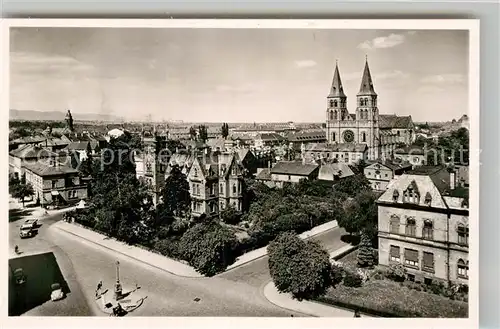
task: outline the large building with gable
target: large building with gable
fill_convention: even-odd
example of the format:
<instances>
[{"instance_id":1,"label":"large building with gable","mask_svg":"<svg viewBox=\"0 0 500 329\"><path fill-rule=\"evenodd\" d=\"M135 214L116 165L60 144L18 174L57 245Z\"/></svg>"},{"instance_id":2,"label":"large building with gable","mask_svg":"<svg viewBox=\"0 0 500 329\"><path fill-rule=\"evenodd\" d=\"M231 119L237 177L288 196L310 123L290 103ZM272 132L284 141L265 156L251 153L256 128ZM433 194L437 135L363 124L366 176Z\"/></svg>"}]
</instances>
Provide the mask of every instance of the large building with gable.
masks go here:
<instances>
[{"instance_id":1,"label":"large building with gable","mask_svg":"<svg viewBox=\"0 0 500 329\"><path fill-rule=\"evenodd\" d=\"M322 158L335 158L340 162L354 163L363 158L369 160L385 159L392 157L394 150L401 144L411 144L414 139L414 126L411 116L384 115L379 113L378 102L378 96L375 90L368 63L366 61L359 91L356 98L356 108L355 113L349 113L347 106L347 97L344 91L339 71L338 65L336 65L330 91L327 97L326 112L326 143L319 143L305 144L302 149L303 158L310 161Z\"/></svg>"}]
</instances>

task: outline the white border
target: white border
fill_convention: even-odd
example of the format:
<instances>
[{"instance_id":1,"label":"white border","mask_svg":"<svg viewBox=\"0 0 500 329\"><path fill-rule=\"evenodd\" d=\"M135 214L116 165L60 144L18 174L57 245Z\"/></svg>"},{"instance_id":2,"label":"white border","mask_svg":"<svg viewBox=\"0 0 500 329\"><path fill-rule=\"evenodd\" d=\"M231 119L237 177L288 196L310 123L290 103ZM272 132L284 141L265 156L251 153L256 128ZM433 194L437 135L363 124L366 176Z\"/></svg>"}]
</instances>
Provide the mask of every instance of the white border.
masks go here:
<instances>
[{"instance_id":1,"label":"white border","mask_svg":"<svg viewBox=\"0 0 500 329\"><path fill-rule=\"evenodd\" d=\"M469 328L478 327L479 231L479 151L479 20L469 19L430 19L388 20L384 19L370 20L283 20L271 19L267 20L255 19L181 19L177 20L145 19L3 19L1 23L0 65L3 73L0 88L0 98L3 108L2 113L4 126L1 130L7 142L8 133L9 86L9 27L94 27L133 28L230 28L333 29L442 30L469 30L469 108L468 115L470 119L470 182L471 180L470 195L469 224L471 229L469 253L470 270L469 289L469 319L378 319L314 318L205 318L198 317L182 318L157 318L127 317L118 322L114 319L97 317L80 318L74 317L7 317L7 298L1 298L2 316L2 326L23 328L42 327L107 327L115 325L125 328L148 326L149 327L220 327L225 325L233 327L267 327L285 325L290 329L307 327L344 328L399 328L403 327L422 328L436 327ZM0 272L1 296L7 296L7 287L8 231L4 227L0 234L0 239L4 244L0 251L4 264L4 270ZM7 175L0 175L3 182L1 186L2 200L8 200ZM1 164L6 174L8 166L8 159L5 155ZM3 154L7 155L7 143L0 143ZM1 221L6 227L8 223L6 218Z\"/></svg>"}]
</instances>

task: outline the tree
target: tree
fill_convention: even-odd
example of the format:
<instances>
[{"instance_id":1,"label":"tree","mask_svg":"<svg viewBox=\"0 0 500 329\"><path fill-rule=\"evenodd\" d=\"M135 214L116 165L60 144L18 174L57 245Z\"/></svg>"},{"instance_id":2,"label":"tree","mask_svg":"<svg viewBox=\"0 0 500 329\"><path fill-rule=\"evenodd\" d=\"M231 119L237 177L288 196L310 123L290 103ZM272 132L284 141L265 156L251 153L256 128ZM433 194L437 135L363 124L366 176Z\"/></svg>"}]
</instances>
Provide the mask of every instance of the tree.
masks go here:
<instances>
[{"instance_id":1,"label":"tree","mask_svg":"<svg viewBox=\"0 0 500 329\"><path fill-rule=\"evenodd\" d=\"M377 196L371 191L363 191L350 201L347 206L345 212L345 216L338 219L338 225L346 230L348 233L358 235L364 230L368 234L370 239L374 238L374 232L376 232L377 222L377 208L376 204Z\"/></svg>"},{"instance_id":2,"label":"tree","mask_svg":"<svg viewBox=\"0 0 500 329\"><path fill-rule=\"evenodd\" d=\"M361 240L357 257L357 261L359 266L362 267L372 267L375 263L375 259L373 250L372 246L372 242L369 235L365 232L363 231L361 235Z\"/></svg>"},{"instance_id":3,"label":"tree","mask_svg":"<svg viewBox=\"0 0 500 329\"><path fill-rule=\"evenodd\" d=\"M237 240L234 234L228 229L213 221L203 221L205 222L199 223L187 230L180 240L180 248L183 258L200 273L208 276L212 276L225 270L235 259L235 249L237 245Z\"/></svg>"},{"instance_id":4,"label":"tree","mask_svg":"<svg viewBox=\"0 0 500 329\"><path fill-rule=\"evenodd\" d=\"M86 152L87 156L86 159L84 159L82 163L81 170L82 175L86 177L92 175L93 166L92 149L90 143L87 144Z\"/></svg>"},{"instance_id":5,"label":"tree","mask_svg":"<svg viewBox=\"0 0 500 329\"><path fill-rule=\"evenodd\" d=\"M208 134L207 127L203 125L200 125L198 128L198 137L201 142L205 143L208 139Z\"/></svg>"},{"instance_id":6,"label":"tree","mask_svg":"<svg viewBox=\"0 0 500 329\"><path fill-rule=\"evenodd\" d=\"M348 196L352 197L356 196L359 192L364 191L371 191L371 186L369 182L366 178L363 173L360 173L355 175L339 180L333 187L335 191L347 194Z\"/></svg>"},{"instance_id":7,"label":"tree","mask_svg":"<svg viewBox=\"0 0 500 329\"><path fill-rule=\"evenodd\" d=\"M229 133L229 128L227 123L223 123L222 125L221 132L222 137L225 139L228 137Z\"/></svg>"},{"instance_id":8,"label":"tree","mask_svg":"<svg viewBox=\"0 0 500 329\"><path fill-rule=\"evenodd\" d=\"M170 174L166 180L165 185L161 192L161 198L162 202L159 206L163 214L180 217L181 216L185 216L190 212L191 200L189 189L189 184L185 175L178 166L172 166Z\"/></svg>"},{"instance_id":9,"label":"tree","mask_svg":"<svg viewBox=\"0 0 500 329\"><path fill-rule=\"evenodd\" d=\"M320 245L312 241L302 241L296 234L290 233L284 233L269 244L268 249L269 258L268 263L271 276L278 291L286 293L291 293L293 297L299 300L313 298L322 295L333 284L332 269L327 251L323 249Z\"/></svg>"},{"instance_id":10,"label":"tree","mask_svg":"<svg viewBox=\"0 0 500 329\"><path fill-rule=\"evenodd\" d=\"M24 184L20 183L17 187L14 188L12 192L12 196L15 198L19 198L21 201L24 208L25 201L24 198L29 197L34 195L34 190L31 184L30 183Z\"/></svg>"},{"instance_id":11,"label":"tree","mask_svg":"<svg viewBox=\"0 0 500 329\"><path fill-rule=\"evenodd\" d=\"M220 212L220 218L224 223L231 224L237 224L239 221L240 217L240 213L231 205L230 205Z\"/></svg>"},{"instance_id":12,"label":"tree","mask_svg":"<svg viewBox=\"0 0 500 329\"><path fill-rule=\"evenodd\" d=\"M197 135L197 131L196 130L192 125L189 129L189 133L190 137L192 140L196 140Z\"/></svg>"}]
</instances>

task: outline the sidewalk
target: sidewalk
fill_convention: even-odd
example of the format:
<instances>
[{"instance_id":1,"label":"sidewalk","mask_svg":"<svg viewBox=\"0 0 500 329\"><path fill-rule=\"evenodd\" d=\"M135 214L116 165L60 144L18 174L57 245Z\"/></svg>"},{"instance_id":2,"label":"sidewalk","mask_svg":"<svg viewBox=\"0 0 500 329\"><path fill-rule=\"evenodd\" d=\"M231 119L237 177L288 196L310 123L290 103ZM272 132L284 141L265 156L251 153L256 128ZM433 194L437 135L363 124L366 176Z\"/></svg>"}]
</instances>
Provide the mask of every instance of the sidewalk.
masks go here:
<instances>
[{"instance_id":1,"label":"sidewalk","mask_svg":"<svg viewBox=\"0 0 500 329\"><path fill-rule=\"evenodd\" d=\"M271 280L264 288L264 297L270 302L282 308L306 314L317 317L353 317L354 311L327 305L316 302L304 300L300 301L292 298L290 294L286 293L280 293L276 288L273 282ZM336 250L330 254L330 259L334 259L338 256L356 248L356 246L348 245ZM362 317L368 317L370 316L364 315Z\"/></svg>"},{"instance_id":2,"label":"sidewalk","mask_svg":"<svg viewBox=\"0 0 500 329\"><path fill-rule=\"evenodd\" d=\"M146 264L178 276L193 278L205 277L194 269L194 268L178 261L173 260L159 254L154 253L141 248L125 244L116 240L77 225L61 221L60 221L50 226L66 233L83 239L100 246L106 249L114 251Z\"/></svg>"},{"instance_id":3,"label":"sidewalk","mask_svg":"<svg viewBox=\"0 0 500 329\"><path fill-rule=\"evenodd\" d=\"M260 258L267 255L267 246L248 252L238 257L234 263L227 267L226 271L228 271ZM313 237L326 231L334 228L338 227L337 221L333 221L314 227L314 228L299 235L300 239L307 239Z\"/></svg>"}]
</instances>

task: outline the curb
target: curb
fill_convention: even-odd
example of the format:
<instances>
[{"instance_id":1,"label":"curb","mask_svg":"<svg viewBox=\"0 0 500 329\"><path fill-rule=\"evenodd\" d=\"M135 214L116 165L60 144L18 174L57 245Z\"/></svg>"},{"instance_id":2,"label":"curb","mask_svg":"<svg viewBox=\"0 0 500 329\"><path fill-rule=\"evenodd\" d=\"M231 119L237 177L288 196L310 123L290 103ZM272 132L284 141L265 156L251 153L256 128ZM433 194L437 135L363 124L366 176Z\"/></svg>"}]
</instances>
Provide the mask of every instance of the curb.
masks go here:
<instances>
[{"instance_id":1,"label":"curb","mask_svg":"<svg viewBox=\"0 0 500 329\"><path fill-rule=\"evenodd\" d=\"M318 232L314 232L310 235L305 234L310 231L308 231L304 232L299 235L303 240L307 240L323 233L327 232L327 231L338 227L338 224L335 220L335 223L331 223L334 221L328 222L312 229L312 230L316 229L317 231ZM265 253L264 254L251 259L245 261L240 264L233 266L230 265L224 272L220 273L221 274L225 273L240 267L249 263L267 256L268 252L267 251L267 246L254 250L249 252L253 252L261 249L265 249ZM321 228L321 226L325 226L328 227L322 230L317 230L317 228Z\"/></svg>"},{"instance_id":2,"label":"curb","mask_svg":"<svg viewBox=\"0 0 500 329\"><path fill-rule=\"evenodd\" d=\"M72 235L99 246L102 248L109 250L130 258L134 260L152 267L163 271L176 276L186 278L204 278L206 277L200 274L197 276L189 276L175 273L153 264L145 261L138 258L117 250L106 246L101 244L97 242L81 236L75 233L69 231L59 226L57 226L57 222L56 224L52 225L53 226L59 230Z\"/></svg>"}]
</instances>

